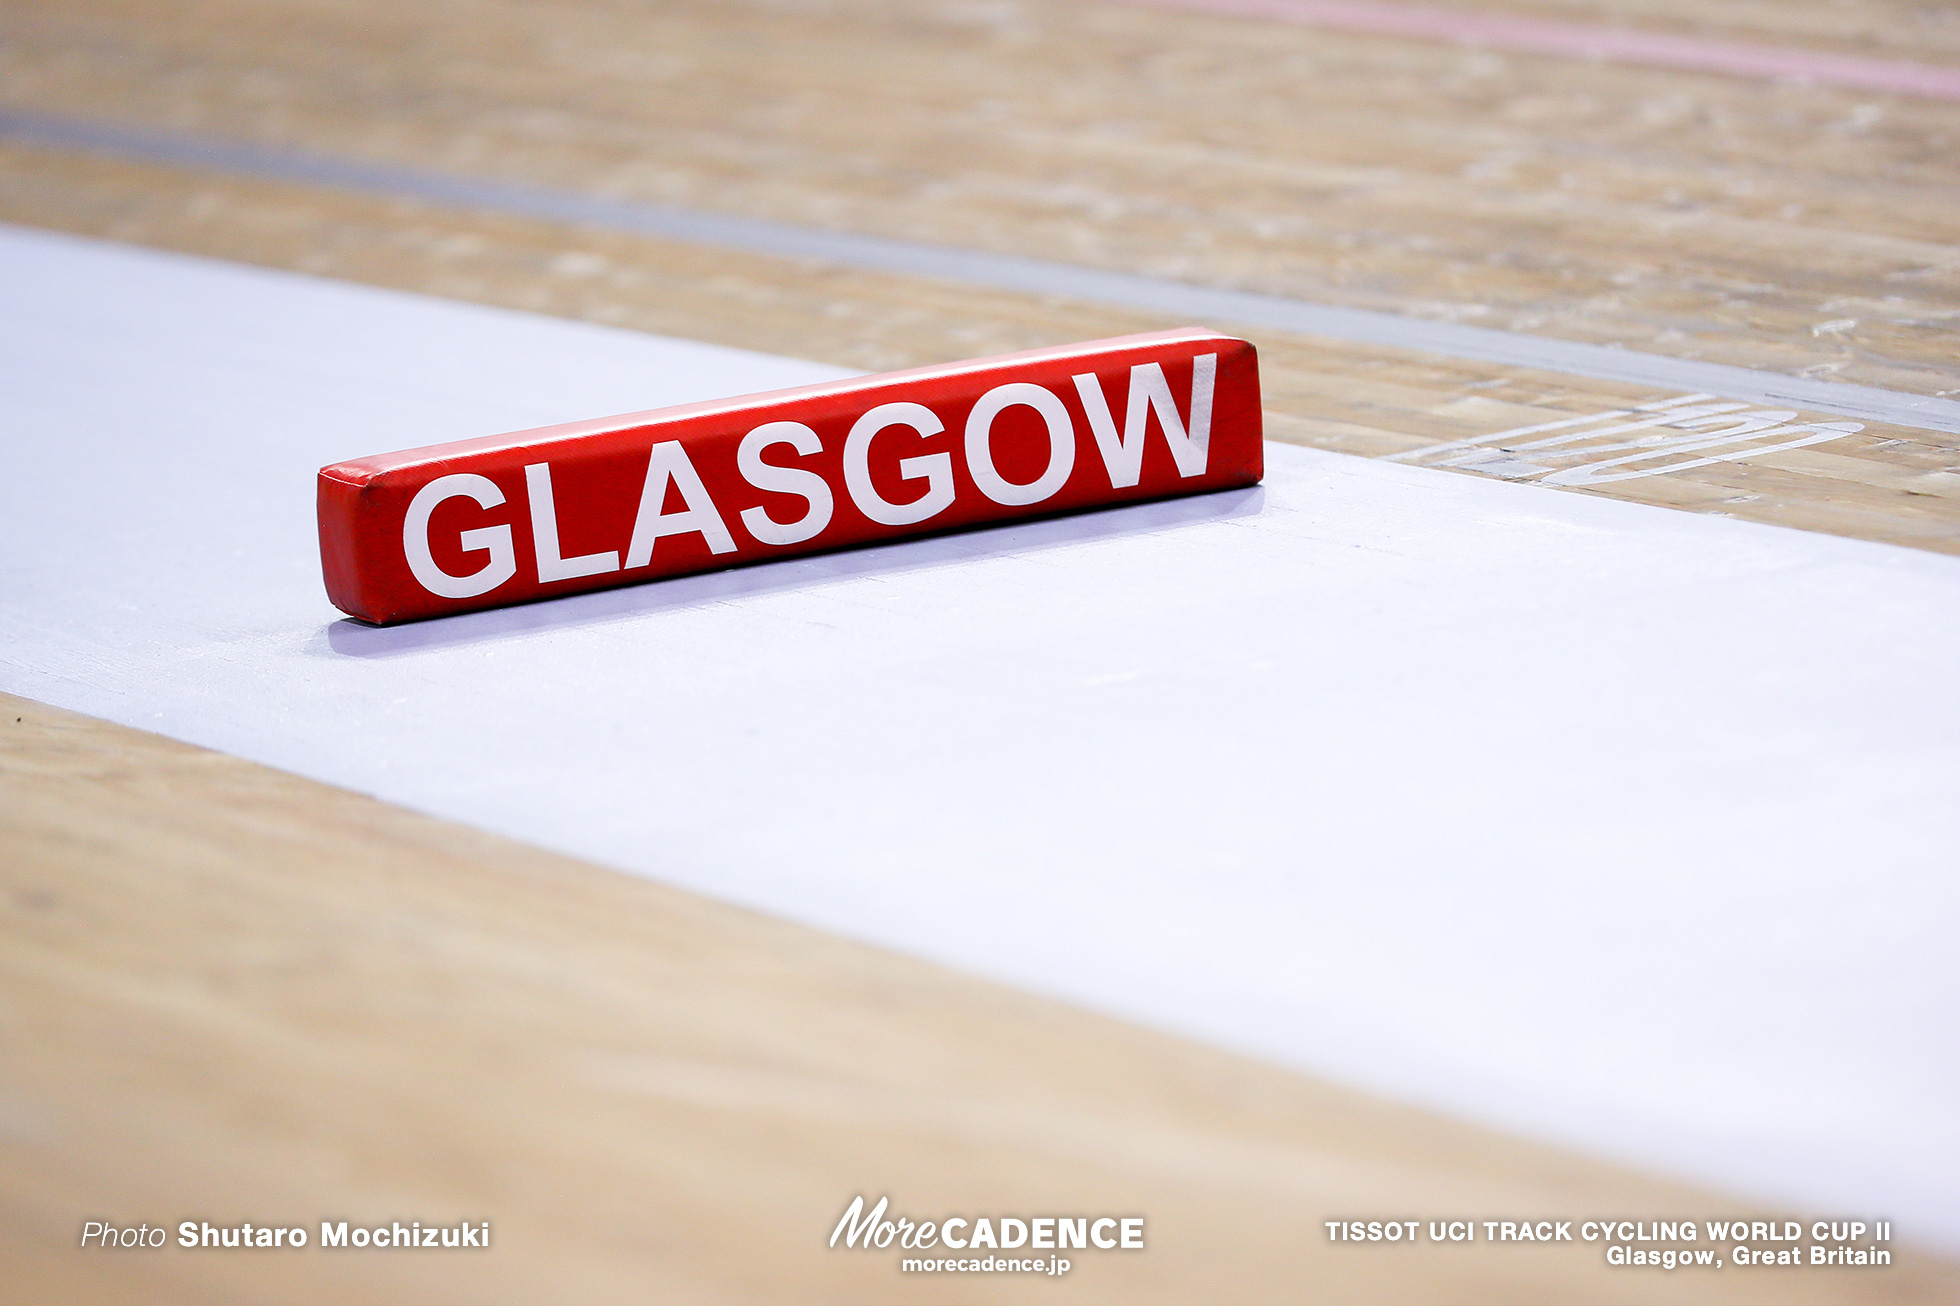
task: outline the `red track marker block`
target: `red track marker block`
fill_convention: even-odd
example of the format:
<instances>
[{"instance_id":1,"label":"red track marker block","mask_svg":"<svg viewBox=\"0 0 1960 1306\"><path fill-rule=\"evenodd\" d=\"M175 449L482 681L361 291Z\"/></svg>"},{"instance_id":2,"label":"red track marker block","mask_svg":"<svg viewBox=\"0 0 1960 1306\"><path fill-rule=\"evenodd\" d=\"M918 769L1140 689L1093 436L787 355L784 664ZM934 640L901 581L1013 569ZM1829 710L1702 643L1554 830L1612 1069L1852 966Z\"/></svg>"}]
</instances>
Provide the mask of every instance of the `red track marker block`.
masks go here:
<instances>
[{"instance_id":1,"label":"red track marker block","mask_svg":"<svg viewBox=\"0 0 1960 1306\"><path fill-rule=\"evenodd\" d=\"M386 624L1010 519L1255 484L1264 472L1256 352L1248 342L1198 328L1105 340L532 430L352 460L319 471L318 519L324 577L330 600L355 617Z\"/></svg>"}]
</instances>

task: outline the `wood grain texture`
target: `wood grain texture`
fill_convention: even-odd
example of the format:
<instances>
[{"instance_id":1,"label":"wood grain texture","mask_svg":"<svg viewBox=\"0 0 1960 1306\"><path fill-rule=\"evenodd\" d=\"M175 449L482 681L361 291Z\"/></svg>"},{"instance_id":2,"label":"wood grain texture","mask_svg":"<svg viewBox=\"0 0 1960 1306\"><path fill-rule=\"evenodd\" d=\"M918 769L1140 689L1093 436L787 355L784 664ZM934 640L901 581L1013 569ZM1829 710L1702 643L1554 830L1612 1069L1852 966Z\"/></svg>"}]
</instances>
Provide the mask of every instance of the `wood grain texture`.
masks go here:
<instances>
[{"instance_id":1,"label":"wood grain texture","mask_svg":"<svg viewBox=\"0 0 1960 1306\"><path fill-rule=\"evenodd\" d=\"M11 104L585 190L1410 312L1924 392L1960 388L1951 335L1960 284L1953 106L1488 52L1107 4L686 3L622 7L581 0L467 0L406 10L365 0L80 0L55 8L8 4L0 92Z\"/></svg>"},{"instance_id":2,"label":"wood grain texture","mask_svg":"<svg viewBox=\"0 0 1960 1306\"><path fill-rule=\"evenodd\" d=\"M1584 23L1816 50L1837 54L1858 54L1950 65L1960 64L1960 12L1947 5L1916 0L1690 0L1505 0L1495 5L1473 0L1424 0L1436 8L1465 9L1572 23Z\"/></svg>"},{"instance_id":3,"label":"wood grain texture","mask_svg":"<svg viewBox=\"0 0 1960 1306\"><path fill-rule=\"evenodd\" d=\"M156 737L8 697L0 706L0 972L0 1250L12 1300L56 1302L604 1302L1153 1301L1534 1302L1933 1302L1960 1292L1960 1268L1907 1252L1887 1271L1660 1275L1604 1269L1599 1246L1330 1247L1318 1223L1337 1214L1550 1217L1763 1214L1686 1188L1421 1113ZM1146 1252L1084 1255L1064 1280L899 1274L896 1254L827 1251L828 1229L858 1191L922 1212L1115 1211L1148 1219ZM78 1250L81 1221L302 1223L490 1220L494 1246L484 1253L329 1252L220 1252Z\"/></svg>"},{"instance_id":4,"label":"wood grain texture","mask_svg":"<svg viewBox=\"0 0 1960 1306\"><path fill-rule=\"evenodd\" d=\"M1616 69L1113 5L822 4L609 6L578 0L467 0L406 12L360 0L88 0L56 9L0 3L0 101L23 107L1242 287L1927 393L1960 393L1960 250L1952 106L1642 69ZM196 173L10 148L0 153L0 217L878 369L1173 324L1140 314ZM1261 331L1279 438L1373 456L1653 397L1582 380ZM1960 552L1960 438L1873 425L1846 441L1583 491L1935 549ZM1921 41L1938 57L1944 29L1912 6L1705 6L1656 1L1599 11L1617 20L1851 50Z\"/></svg>"},{"instance_id":5,"label":"wood grain texture","mask_svg":"<svg viewBox=\"0 0 1960 1306\"><path fill-rule=\"evenodd\" d=\"M1654 1276L1602 1268L1596 1248L1338 1249L1317 1236L1330 1215L1724 1215L1732 1205L1670 1183L1464 1126L139 733L9 699L0 730L0 1264L10 1295L32 1301L773 1301L992 1300L1460 1302L1951 1302L1960 1269L1908 1254L1886 1274ZM1960 393L1960 191L1953 106L1523 57L1097 4L462 0L405 8L361 0L0 0L0 104L1082 263L1931 393ZM0 219L879 370L1169 325L1147 315L176 169L0 145ZM1374 457L1653 398L1602 382L1259 332L1274 437ZM1876 424L1841 442L1588 492L1960 553L1960 441ZM838 1210L856 1192L888 1192L914 1211L1125 1208L1151 1219L1151 1252L1091 1259L1060 1283L899 1276L893 1259L823 1251ZM1506 0L1511 11L1949 63L1960 60L1960 26L1937 6L1714 0ZM497 1245L476 1258L79 1253L80 1221L325 1219L491 1219Z\"/></svg>"},{"instance_id":6,"label":"wood grain texture","mask_svg":"<svg viewBox=\"0 0 1960 1306\"><path fill-rule=\"evenodd\" d=\"M1148 314L817 265L326 190L0 145L0 218L109 238L878 370L1183 324ZM1250 331L1260 348L1269 437L1362 456L1403 454L1441 443L1642 402L1655 394L1614 383L1268 331ZM1578 491L1948 552L1960 552L1960 437L1869 422L1859 434L1819 446Z\"/></svg>"}]
</instances>

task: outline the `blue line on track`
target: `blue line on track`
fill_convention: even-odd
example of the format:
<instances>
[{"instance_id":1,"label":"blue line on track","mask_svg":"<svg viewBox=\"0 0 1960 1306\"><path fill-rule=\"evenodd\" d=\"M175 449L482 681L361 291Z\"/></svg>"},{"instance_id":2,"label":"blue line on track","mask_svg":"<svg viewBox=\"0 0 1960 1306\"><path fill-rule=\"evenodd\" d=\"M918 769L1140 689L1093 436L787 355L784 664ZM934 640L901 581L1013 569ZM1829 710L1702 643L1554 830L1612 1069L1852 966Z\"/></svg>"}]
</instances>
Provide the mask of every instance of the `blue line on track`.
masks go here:
<instances>
[{"instance_id":1,"label":"blue line on track","mask_svg":"<svg viewBox=\"0 0 1960 1306\"><path fill-rule=\"evenodd\" d=\"M147 162L203 168L621 231L708 246L1143 310L1187 322L1252 326L1778 406L1960 434L1960 401L1645 353L1637 351L1101 270L1042 260L729 216L259 146L0 109L0 137L31 145L102 152Z\"/></svg>"}]
</instances>

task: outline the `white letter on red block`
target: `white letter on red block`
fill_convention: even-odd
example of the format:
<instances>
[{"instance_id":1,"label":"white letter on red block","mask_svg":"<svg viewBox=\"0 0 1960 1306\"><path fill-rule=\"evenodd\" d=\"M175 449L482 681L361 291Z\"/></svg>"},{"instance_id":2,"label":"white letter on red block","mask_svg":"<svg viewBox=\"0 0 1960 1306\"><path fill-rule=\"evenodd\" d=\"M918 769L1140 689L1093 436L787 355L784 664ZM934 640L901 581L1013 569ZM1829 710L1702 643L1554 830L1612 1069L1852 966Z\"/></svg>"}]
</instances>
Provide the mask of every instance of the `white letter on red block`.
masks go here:
<instances>
[{"instance_id":1,"label":"white letter on red block","mask_svg":"<svg viewBox=\"0 0 1960 1306\"><path fill-rule=\"evenodd\" d=\"M430 519L437 505L453 497L470 497L485 509L502 505L505 496L492 480L476 474L452 474L431 481L415 495L404 519L402 539L407 560L413 576L428 592L450 599L471 598L491 591L515 575L516 567L510 526L500 525L463 531L458 538L463 551L487 551L490 559L481 570L460 578L442 571L433 560L428 535Z\"/></svg>"},{"instance_id":2,"label":"white letter on red block","mask_svg":"<svg viewBox=\"0 0 1960 1306\"><path fill-rule=\"evenodd\" d=\"M789 444L799 453L808 456L821 451L821 441L815 431L800 422L778 421L759 426L745 434L737 453L738 471L753 487L763 490L802 496L810 505L804 516L795 522L779 525L760 507L745 509L739 519L760 543L786 547L815 537L830 523L835 503L828 483L817 473L806 469L781 467L763 462L762 451L777 443Z\"/></svg>"},{"instance_id":3,"label":"white letter on red block","mask_svg":"<svg viewBox=\"0 0 1960 1306\"><path fill-rule=\"evenodd\" d=\"M322 575L331 602L364 621L391 623L766 560L1026 517L1256 484L1264 471L1257 356L1251 343L1201 328L1185 328L823 383L358 458L320 468L316 489ZM518 530L530 530L537 566L513 564Z\"/></svg>"},{"instance_id":4,"label":"white letter on red block","mask_svg":"<svg viewBox=\"0 0 1960 1306\"><path fill-rule=\"evenodd\" d=\"M955 493L950 454L944 452L901 459L897 466L902 479L927 479L927 489L920 498L906 505L892 504L878 495L869 474L869 452L872 438L891 425L909 426L924 438L944 431L943 422L929 409L918 403L898 402L877 405L857 420L847 436L844 454L844 472L847 489L860 511L870 520L888 526L904 526L924 521L946 508L953 501Z\"/></svg>"},{"instance_id":5,"label":"white letter on red block","mask_svg":"<svg viewBox=\"0 0 1960 1306\"><path fill-rule=\"evenodd\" d=\"M1043 386L1019 381L995 387L984 394L971 411L965 429L965 448L969 472L982 492L995 503L1012 506L1032 505L1052 497L1067 481L1074 467L1075 435L1070 416L1060 398ZM1046 469L1035 481L1024 485L1008 481L998 473L992 458L990 429L1001 410L1018 405L1032 407L1043 417L1049 433L1050 453Z\"/></svg>"},{"instance_id":6,"label":"white letter on red block","mask_svg":"<svg viewBox=\"0 0 1960 1306\"><path fill-rule=\"evenodd\" d=\"M541 582L570 579L619 570L618 551L599 552L568 559L561 557L556 508L548 463L528 464L525 469L538 574Z\"/></svg>"},{"instance_id":7,"label":"white letter on red block","mask_svg":"<svg viewBox=\"0 0 1960 1306\"><path fill-rule=\"evenodd\" d=\"M700 532L714 554L734 552L735 544L691 461L678 441L664 441L651 446L649 464L625 565L628 569L649 565L656 542L661 537ZM682 512L664 515L663 510L670 482L679 488L685 507Z\"/></svg>"},{"instance_id":8,"label":"white letter on red block","mask_svg":"<svg viewBox=\"0 0 1960 1306\"><path fill-rule=\"evenodd\" d=\"M1188 436L1161 365L1154 362L1132 366L1123 433L1119 439L1099 378L1092 373L1073 377L1114 488L1135 486L1140 478L1149 412L1154 409L1181 478L1202 475L1206 469L1217 354L1207 354L1194 357Z\"/></svg>"}]
</instances>

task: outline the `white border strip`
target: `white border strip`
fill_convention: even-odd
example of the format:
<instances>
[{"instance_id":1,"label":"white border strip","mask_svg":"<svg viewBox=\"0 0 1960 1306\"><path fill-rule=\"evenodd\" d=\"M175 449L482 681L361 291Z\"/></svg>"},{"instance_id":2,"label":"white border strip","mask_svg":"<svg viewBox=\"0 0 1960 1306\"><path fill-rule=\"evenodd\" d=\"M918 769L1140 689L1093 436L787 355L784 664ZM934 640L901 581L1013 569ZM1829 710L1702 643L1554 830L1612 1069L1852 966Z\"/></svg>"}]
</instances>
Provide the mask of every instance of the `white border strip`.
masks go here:
<instances>
[{"instance_id":1,"label":"white border strip","mask_svg":"<svg viewBox=\"0 0 1960 1306\"><path fill-rule=\"evenodd\" d=\"M0 110L0 136L29 145L106 152L147 162L205 168L629 232L696 244L1138 309L1190 321L1256 326L1461 358L1675 390L1960 434L1960 401L1644 353L1637 351L1112 272L1033 259L699 212L262 147Z\"/></svg>"}]
</instances>

